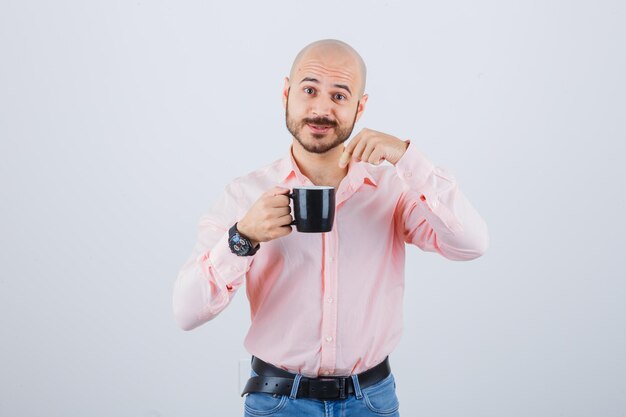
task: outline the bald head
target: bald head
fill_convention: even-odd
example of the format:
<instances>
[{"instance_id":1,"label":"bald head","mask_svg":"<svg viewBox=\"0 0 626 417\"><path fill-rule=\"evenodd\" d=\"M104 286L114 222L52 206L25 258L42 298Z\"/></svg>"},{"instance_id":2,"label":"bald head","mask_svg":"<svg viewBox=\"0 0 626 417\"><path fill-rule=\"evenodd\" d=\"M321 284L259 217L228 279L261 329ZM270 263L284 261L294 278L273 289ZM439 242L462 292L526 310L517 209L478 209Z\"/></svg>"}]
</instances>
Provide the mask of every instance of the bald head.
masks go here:
<instances>
[{"instance_id":1,"label":"bald head","mask_svg":"<svg viewBox=\"0 0 626 417\"><path fill-rule=\"evenodd\" d=\"M289 78L292 82L296 81L294 78L299 71L310 62L316 62L327 63L333 66L338 66L344 71L351 74L358 82L358 89L357 93L359 97L363 95L365 87L366 77L366 66L361 56L348 44L339 40L333 39L324 39L312 43L304 47L297 55L292 65Z\"/></svg>"}]
</instances>

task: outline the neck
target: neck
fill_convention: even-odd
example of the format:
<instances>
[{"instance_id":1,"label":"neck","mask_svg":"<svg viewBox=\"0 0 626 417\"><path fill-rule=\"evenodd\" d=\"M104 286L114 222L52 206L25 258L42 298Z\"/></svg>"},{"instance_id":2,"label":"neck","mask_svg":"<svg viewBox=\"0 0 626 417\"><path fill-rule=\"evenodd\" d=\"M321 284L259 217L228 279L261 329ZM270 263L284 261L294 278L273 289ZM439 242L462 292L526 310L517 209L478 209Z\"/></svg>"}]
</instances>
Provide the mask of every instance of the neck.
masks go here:
<instances>
[{"instance_id":1,"label":"neck","mask_svg":"<svg viewBox=\"0 0 626 417\"><path fill-rule=\"evenodd\" d=\"M303 148L297 140L293 138L292 154L301 172L316 185L327 185L337 188L342 179L347 175L348 167L340 168L338 164L341 155L346 147L342 144L322 154L312 153Z\"/></svg>"}]
</instances>

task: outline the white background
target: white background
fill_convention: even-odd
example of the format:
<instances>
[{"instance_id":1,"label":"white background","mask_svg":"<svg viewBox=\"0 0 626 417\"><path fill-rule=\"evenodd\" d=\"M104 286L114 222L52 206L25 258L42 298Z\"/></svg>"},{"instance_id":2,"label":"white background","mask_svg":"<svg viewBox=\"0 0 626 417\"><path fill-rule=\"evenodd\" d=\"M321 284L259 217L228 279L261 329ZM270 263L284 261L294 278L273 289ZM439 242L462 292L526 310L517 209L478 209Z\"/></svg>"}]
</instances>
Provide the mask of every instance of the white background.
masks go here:
<instances>
[{"instance_id":1,"label":"white background","mask_svg":"<svg viewBox=\"0 0 626 417\"><path fill-rule=\"evenodd\" d=\"M378 0L331 2L271 1L0 1L0 417L149 417L242 416L243 400L239 397L238 360L250 358L242 345L249 323L249 310L243 290L218 318L189 333L176 328L171 309L172 283L195 243L197 222L229 180L286 155L290 141L280 100L281 88L295 54L310 41L334 37L352 44L368 63L368 106L355 131L367 127L412 140L434 162L453 171L466 195L488 223L492 243L485 257L469 262L453 262L414 247L407 248L404 337L391 359L403 416L464 417L611 417L626 416L626 263L625 258L626 156L626 7L623 1L484 1L402 2Z\"/></svg>"}]
</instances>

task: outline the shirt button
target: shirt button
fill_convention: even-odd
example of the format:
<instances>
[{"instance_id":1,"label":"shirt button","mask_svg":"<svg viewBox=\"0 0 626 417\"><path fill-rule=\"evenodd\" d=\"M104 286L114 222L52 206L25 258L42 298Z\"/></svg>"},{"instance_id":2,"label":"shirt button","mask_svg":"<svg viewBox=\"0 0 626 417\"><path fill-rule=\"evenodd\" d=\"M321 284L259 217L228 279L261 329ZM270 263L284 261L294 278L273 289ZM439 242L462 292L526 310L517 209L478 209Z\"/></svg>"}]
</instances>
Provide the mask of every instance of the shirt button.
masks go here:
<instances>
[{"instance_id":1,"label":"shirt button","mask_svg":"<svg viewBox=\"0 0 626 417\"><path fill-rule=\"evenodd\" d=\"M332 262L333 262L335 258L332 256L330 258L329 256L329 261Z\"/></svg>"},{"instance_id":2,"label":"shirt button","mask_svg":"<svg viewBox=\"0 0 626 417\"><path fill-rule=\"evenodd\" d=\"M330 373L329 371L324 371L323 374L327 376L331 374Z\"/></svg>"},{"instance_id":3,"label":"shirt button","mask_svg":"<svg viewBox=\"0 0 626 417\"><path fill-rule=\"evenodd\" d=\"M327 299L328 303L332 303L333 302L333 298L331 297L330 297Z\"/></svg>"},{"instance_id":4,"label":"shirt button","mask_svg":"<svg viewBox=\"0 0 626 417\"><path fill-rule=\"evenodd\" d=\"M432 207L435 208L438 206L438 201L433 201L432 203Z\"/></svg>"},{"instance_id":5,"label":"shirt button","mask_svg":"<svg viewBox=\"0 0 626 417\"><path fill-rule=\"evenodd\" d=\"M405 178L410 178L412 175L412 173L410 172L405 172L404 175Z\"/></svg>"},{"instance_id":6,"label":"shirt button","mask_svg":"<svg viewBox=\"0 0 626 417\"><path fill-rule=\"evenodd\" d=\"M328 336L327 338L326 336L326 341L329 342L330 342L334 339L330 336Z\"/></svg>"}]
</instances>

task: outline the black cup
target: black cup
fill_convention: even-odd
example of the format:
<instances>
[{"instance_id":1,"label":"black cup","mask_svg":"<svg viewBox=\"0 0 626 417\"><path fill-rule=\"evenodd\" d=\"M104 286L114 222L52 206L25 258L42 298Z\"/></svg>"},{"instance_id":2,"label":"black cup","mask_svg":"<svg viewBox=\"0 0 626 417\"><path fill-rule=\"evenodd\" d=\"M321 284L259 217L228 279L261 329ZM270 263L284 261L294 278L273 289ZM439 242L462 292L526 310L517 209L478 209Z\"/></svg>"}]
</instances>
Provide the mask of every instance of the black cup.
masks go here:
<instances>
[{"instance_id":1,"label":"black cup","mask_svg":"<svg viewBox=\"0 0 626 417\"><path fill-rule=\"evenodd\" d=\"M303 186L299 187L294 187L292 193L287 195L293 200L294 206L293 214L295 219L291 224L296 226L297 231L309 233L319 233L331 231L333 226L335 211L335 188L328 186Z\"/></svg>"}]
</instances>

